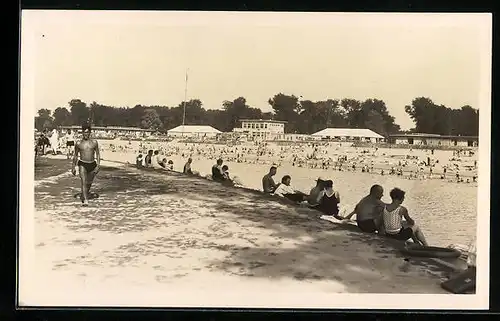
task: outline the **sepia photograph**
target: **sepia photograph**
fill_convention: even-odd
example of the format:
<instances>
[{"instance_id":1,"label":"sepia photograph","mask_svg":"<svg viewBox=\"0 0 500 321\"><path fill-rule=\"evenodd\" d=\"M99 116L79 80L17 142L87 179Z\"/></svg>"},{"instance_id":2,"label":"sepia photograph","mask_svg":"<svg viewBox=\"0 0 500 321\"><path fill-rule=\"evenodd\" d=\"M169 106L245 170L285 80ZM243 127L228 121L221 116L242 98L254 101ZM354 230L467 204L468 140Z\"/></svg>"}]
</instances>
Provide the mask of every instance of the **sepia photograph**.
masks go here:
<instances>
[{"instance_id":1,"label":"sepia photograph","mask_svg":"<svg viewBox=\"0 0 500 321\"><path fill-rule=\"evenodd\" d=\"M370 13L23 10L21 20L20 144L18 260L18 307L113 307L393 309L487 309L489 301L490 166L492 19L489 13Z\"/></svg>"}]
</instances>

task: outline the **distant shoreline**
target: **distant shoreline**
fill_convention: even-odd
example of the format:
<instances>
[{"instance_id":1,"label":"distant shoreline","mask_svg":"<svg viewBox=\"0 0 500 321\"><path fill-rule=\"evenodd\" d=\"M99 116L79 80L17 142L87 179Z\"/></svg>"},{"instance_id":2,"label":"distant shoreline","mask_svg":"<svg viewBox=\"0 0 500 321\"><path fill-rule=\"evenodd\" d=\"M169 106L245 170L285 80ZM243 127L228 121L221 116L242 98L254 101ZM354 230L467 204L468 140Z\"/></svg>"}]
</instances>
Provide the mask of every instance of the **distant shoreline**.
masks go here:
<instances>
[{"instance_id":1,"label":"distant shoreline","mask_svg":"<svg viewBox=\"0 0 500 321\"><path fill-rule=\"evenodd\" d=\"M200 140L202 139L175 139L173 140L166 137L156 138L131 138L119 137L118 140L123 141L163 142L192 143L204 143L220 145L240 145L246 143L268 143L280 145L318 144L319 145L330 143L339 143L352 144L352 147L363 148L383 148L398 149L441 150L466 150L477 151L479 147L451 146L417 145L381 143L372 143L352 141L330 140L299 140L295 141L279 140L253 141L218 141L214 139ZM100 140L116 140L109 138L105 138L95 137Z\"/></svg>"}]
</instances>

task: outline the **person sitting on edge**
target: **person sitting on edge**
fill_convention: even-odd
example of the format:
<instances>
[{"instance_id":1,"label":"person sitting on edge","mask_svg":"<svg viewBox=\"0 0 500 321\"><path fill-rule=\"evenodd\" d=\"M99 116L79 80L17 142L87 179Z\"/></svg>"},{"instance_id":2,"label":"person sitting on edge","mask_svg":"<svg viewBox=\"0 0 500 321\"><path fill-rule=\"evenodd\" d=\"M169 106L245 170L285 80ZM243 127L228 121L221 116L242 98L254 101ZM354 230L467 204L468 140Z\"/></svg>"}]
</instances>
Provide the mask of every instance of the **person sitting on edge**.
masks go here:
<instances>
[{"instance_id":1,"label":"person sitting on edge","mask_svg":"<svg viewBox=\"0 0 500 321\"><path fill-rule=\"evenodd\" d=\"M186 174L193 175L193 173L191 167L192 162L192 158L188 158L187 162L185 164L183 169L183 173Z\"/></svg>"},{"instance_id":2,"label":"person sitting on edge","mask_svg":"<svg viewBox=\"0 0 500 321\"><path fill-rule=\"evenodd\" d=\"M279 196L284 197L294 202L298 203L302 202L306 199L307 195L295 189L290 185L291 183L291 176L287 175L286 175L282 178L280 186L278 186L274 192L274 194Z\"/></svg>"},{"instance_id":3,"label":"person sitting on edge","mask_svg":"<svg viewBox=\"0 0 500 321\"><path fill-rule=\"evenodd\" d=\"M383 233L382 215L383 209L386 204L381 201L383 194L383 190L382 186L375 184L370 189L370 194L362 199L356 206L353 212L352 212L343 219L348 221L355 213L356 215L357 226L364 232L370 233L374 233L381 228Z\"/></svg>"},{"instance_id":4,"label":"person sitting on edge","mask_svg":"<svg viewBox=\"0 0 500 321\"><path fill-rule=\"evenodd\" d=\"M311 207L315 207L319 205L322 197L323 196L325 187L324 184L326 180L321 179L323 178L318 178L316 181L316 186L314 186L311 190L307 199L308 202Z\"/></svg>"},{"instance_id":5,"label":"person sitting on edge","mask_svg":"<svg viewBox=\"0 0 500 321\"><path fill-rule=\"evenodd\" d=\"M143 166L143 156L144 155L140 154L136 157L136 167L138 168L142 168Z\"/></svg>"},{"instance_id":6,"label":"person sitting on edge","mask_svg":"<svg viewBox=\"0 0 500 321\"><path fill-rule=\"evenodd\" d=\"M224 178L222 172L222 168L223 161L222 159L218 159L216 163L212 167L212 179L215 181L224 181Z\"/></svg>"},{"instance_id":7,"label":"person sitting on edge","mask_svg":"<svg viewBox=\"0 0 500 321\"><path fill-rule=\"evenodd\" d=\"M151 159L151 163L153 168L158 169L163 168L163 166L161 164L161 159L158 150L155 150L154 153L153 157Z\"/></svg>"},{"instance_id":8,"label":"person sitting on edge","mask_svg":"<svg viewBox=\"0 0 500 321\"><path fill-rule=\"evenodd\" d=\"M269 173L263 176L262 180L262 184L264 193L266 193L270 194L274 193L278 186L279 185L274 182L273 177L277 172L277 168L276 166L272 166L269 171Z\"/></svg>"},{"instance_id":9,"label":"person sitting on edge","mask_svg":"<svg viewBox=\"0 0 500 321\"><path fill-rule=\"evenodd\" d=\"M320 200L317 209L324 213L325 215L332 216L338 219L343 219L339 215L339 210L340 196L338 192L333 189L333 180L328 180L324 182L324 191Z\"/></svg>"},{"instance_id":10,"label":"person sitting on edge","mask_svg":"<svg viewBox=\"0 0 500 321\"><path fill-rule=\"evenodd\" d=\"M390 193L390 196L392 200L391 204L386 205L383 211L383 222L385 229L385 235L390 238L405 241L411 238L417 244L425 246L429 246L420 228L416 225L414 220L409 216L407 208L401 205L405 198L405 192L398 188L393 188ZM401 220L404 216L405 221Z\"/></svg>"},{"instance_id":11,"label":"person sitting on edge","mask_svg":"<svg viewBox=\"0 0 500 321\"><path fill-rule=\"evenodd\" d=\"M145 167L147 168L152 167L152 162L153 150L148 150L148 152L145 158Z\"/></svg>"},{"instance_id":12,"label":"person sitting on edge","mask_svg":"<svg viewBox=\"0 0 500 321\"><path fill-rule=\"evenodd\" d=\"M229 175L229 171L228 171L229 169L227 165L223 165L225 166L222 166L222 175L225 181L229 181L231 180Z\"/></svg>"},{"instance_id":13,"label":"person sitting on edge","mask_svg":"<svg viewBox=\"0 0 500 321\"><path fill-rule=\"evenodd\" d=\"M164 158L160 161L159 162L159 166L160 164L161 168L166 170L168 169L167 166L167 160L168 159Z\"/></svg>"}]
</instances>

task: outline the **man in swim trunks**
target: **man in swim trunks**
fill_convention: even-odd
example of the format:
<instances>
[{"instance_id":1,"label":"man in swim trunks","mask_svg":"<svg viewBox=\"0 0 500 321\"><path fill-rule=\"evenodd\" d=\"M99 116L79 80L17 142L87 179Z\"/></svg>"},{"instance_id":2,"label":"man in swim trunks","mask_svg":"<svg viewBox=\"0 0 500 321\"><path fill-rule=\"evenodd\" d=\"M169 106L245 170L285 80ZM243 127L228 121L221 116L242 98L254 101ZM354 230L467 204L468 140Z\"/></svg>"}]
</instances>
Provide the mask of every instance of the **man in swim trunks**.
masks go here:
<instances>
[{"instance_id":1,"label":"man in swim trunks","mask_svg":"<svg viewBox=\"0 0 500 321\"><path fill-rule=\"evenodd\" d=\"M69 160L73 153L75 144L75 138L74 133L72 133L71 129L69 129L66 135L66 140L67 156L67 160L68 158Z\"/></svg>"},{"instance_id":2,"label":"man in swim trunks","mask_svg":"<svg viewBox=\"0 0 500 321\"><path fill-rule=\"evenodd\" d=\"M383 194L383 190L382 186L378 185L373 185L370 190L370 194L362 199L356 206L353 212L352 212L343 219L349 220L355 213L358 227L364 232L371 233L375 233L376 231L383 232L383 227L382 214L386 204L381 200Z\"/></svg>"},{"instance_id":3,"label":"man in swim trunks","mask_svg":"<svg viewBox=\"0 0 500 321\"><path fill-rule=\"evenodd\" d=\"M90 190L92 184L96 174L98 173L100 165L100 155L98 143L96 140L90 138L91 130L90 124L82 124L82 130L83 136L82 140L75 145L75 150L73 160L73 166L72 171L73 175L76 175L76 167L78 166L80 178L81 178L81 200L83 206L88 206L88 202Z\"/></svg>"}]
</instances>

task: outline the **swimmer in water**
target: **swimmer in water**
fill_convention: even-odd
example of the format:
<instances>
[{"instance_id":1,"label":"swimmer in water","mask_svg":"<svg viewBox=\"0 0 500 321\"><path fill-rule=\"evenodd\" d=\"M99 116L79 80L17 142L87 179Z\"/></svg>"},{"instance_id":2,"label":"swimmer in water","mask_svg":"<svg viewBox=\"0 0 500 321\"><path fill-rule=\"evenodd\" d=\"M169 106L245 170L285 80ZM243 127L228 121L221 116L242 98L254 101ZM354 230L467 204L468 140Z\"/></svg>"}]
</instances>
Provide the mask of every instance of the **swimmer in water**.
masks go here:
<instances>
[{"instance_id":1,"label":"swimmer in water","mask_svg":"<svg viewBox=\"0 0 500 321\"><path fill-rule=\"evenodd\" d=\"M72 174L76 176L76 167L78 166L79 173L81 180L81 196L82 206L88 206L88 202L90 189L94 179L100 168L100 155L98 142L90 137L91 131L90 124L86 123L82 125L82 130L83 136L82 140L75 145L75 150L73 160Z\"/></svg>"}]
</instances>

